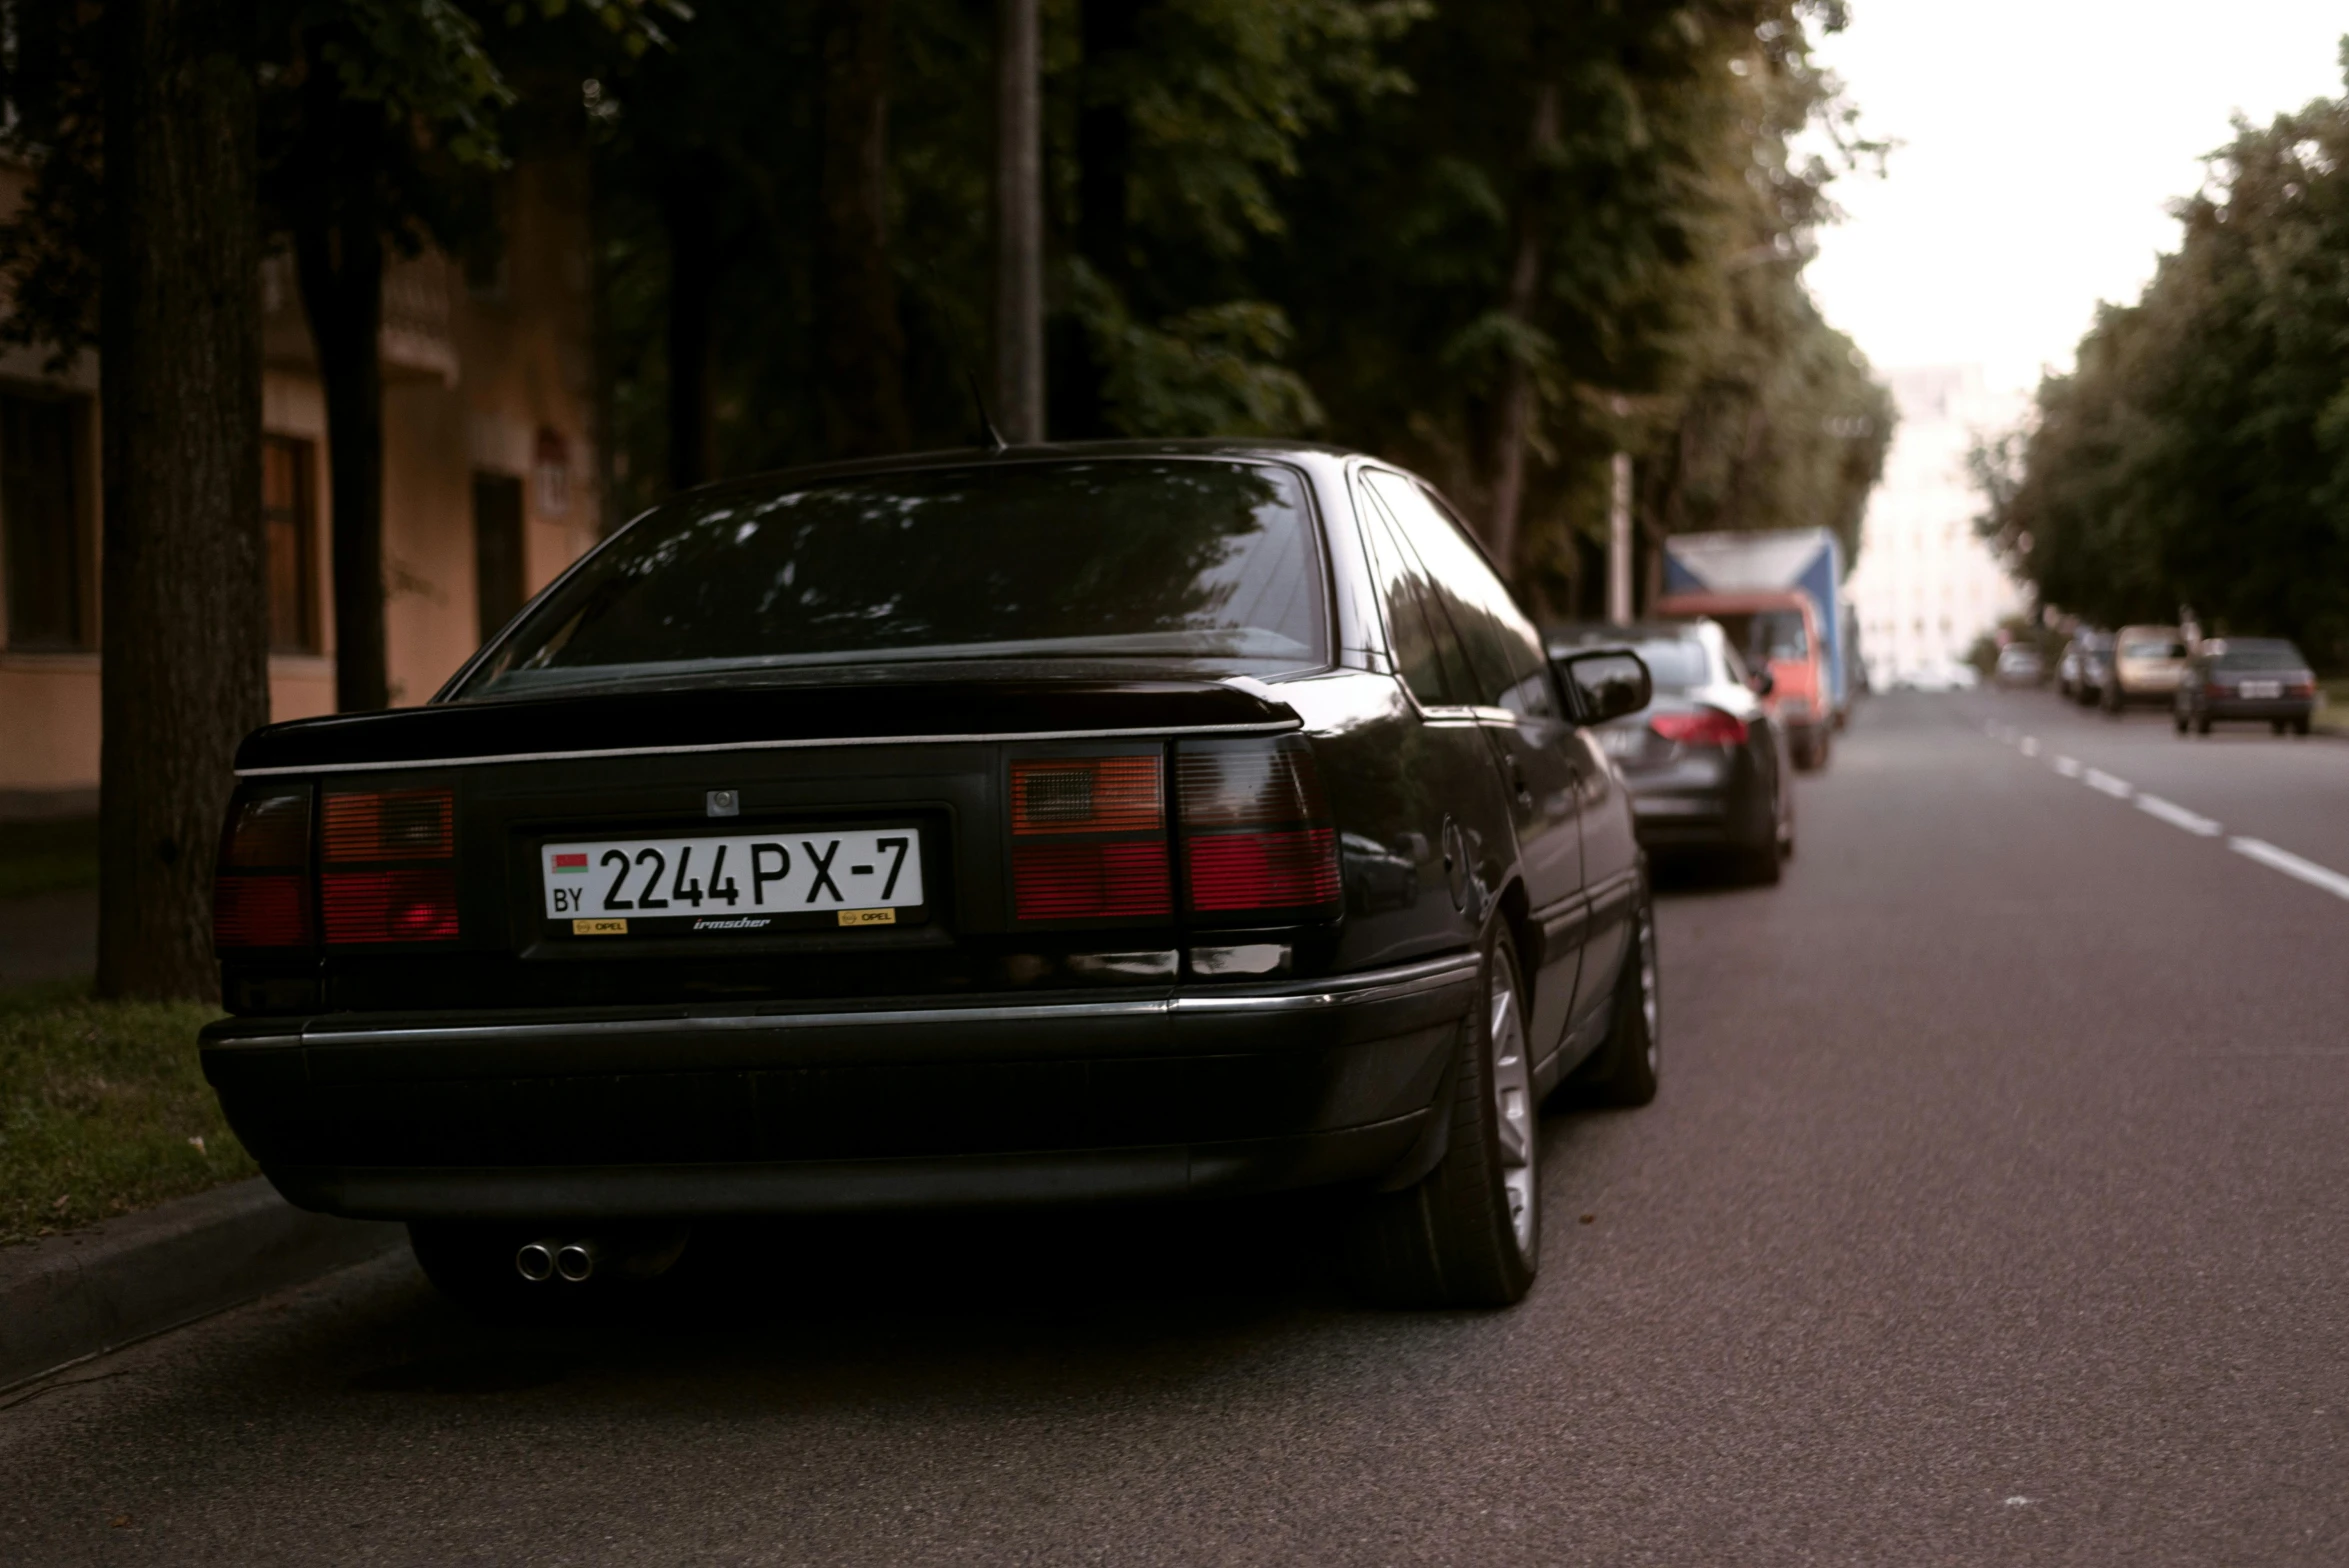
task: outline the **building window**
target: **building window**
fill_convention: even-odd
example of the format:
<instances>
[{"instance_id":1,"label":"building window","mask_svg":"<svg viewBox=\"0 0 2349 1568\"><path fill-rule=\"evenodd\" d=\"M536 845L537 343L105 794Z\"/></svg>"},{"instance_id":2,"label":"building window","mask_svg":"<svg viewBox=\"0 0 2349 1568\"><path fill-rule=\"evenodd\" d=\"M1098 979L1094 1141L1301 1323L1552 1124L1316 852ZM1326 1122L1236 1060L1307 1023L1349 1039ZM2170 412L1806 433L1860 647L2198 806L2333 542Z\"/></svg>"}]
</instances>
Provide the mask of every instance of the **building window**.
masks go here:
<instances>
[{"instance_id":1,"label":"building window","mask_svg":"<svg viewBox=\"0 0 2349 1568\"><path fill-rule=\"evenodd\" d=\"M485 640L513 617L523 604L523 481L518 477L477 471L473 479L473 512L479 637Z\"/></svg>"},{"instance_id":2,"label":"building window","mask_svg":"<svg viewBox=\"0 0 2349 1568\"><path fill-rule=\"evenodd\" d=\"M318 653L321 648L316 589L316 543L312 443L298 439L265 434L262 444L262 509L272 651L280 653Z\"/></svg>"},{"instance_id":3,"label":"building window","mask_svg":"<svg viewBox=\"0 0 2349 1568\"><path fill-rule=\"evenodd\" d=\"M66 399L0 394L0 532L5 534L8 646L24 650L71 650L90 646L76 477L76 403Z\"/></svg>"}]
</instances>

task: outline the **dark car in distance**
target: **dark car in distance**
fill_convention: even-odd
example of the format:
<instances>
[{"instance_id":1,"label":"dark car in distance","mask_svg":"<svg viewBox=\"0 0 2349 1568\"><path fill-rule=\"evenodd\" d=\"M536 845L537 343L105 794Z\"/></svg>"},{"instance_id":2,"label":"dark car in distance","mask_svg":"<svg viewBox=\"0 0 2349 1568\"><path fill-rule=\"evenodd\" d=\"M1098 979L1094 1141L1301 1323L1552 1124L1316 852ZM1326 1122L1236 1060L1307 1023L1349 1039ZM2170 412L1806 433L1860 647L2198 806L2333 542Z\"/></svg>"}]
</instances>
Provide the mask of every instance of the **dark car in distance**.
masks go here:
<instances>
[{"instance_id":1,"label":"dark car in distance","mask_svg":"<svg viewBox=\"0 0 2349 1568\"><path fill-rule=\"evenodd\" d=\"M273 725L243 743L217 874L216 940L228 1017L203 1031L202 1064L239 1136L288 1199L328 1213L406 1221L427 1274L450 1292L511 1306L571 1282L657 1272L702 1217L1206 1197L1311 1187L1343 1188L1343 1253L1367 1291L1400 1303L1507 1304L1529 1288L1540 1250L1537 1108L1565 1081L1601 1102L1642 1103L1655 1092L1658 1042L1655 931L1630 802L1593 729L1649 700L1638 659L1602 649L1553 663L1477 546L1434 493L1407 473L1330 447L1210 442L1088 445L897 458L703 487L639 517L557 579L422 708Z\"/></svg>"},{"instance_id":2,"label":"dark car in distance","mask_svg":"<svg viewBox=\"0 0 2349 1568\"><path fill-rule=\"evenodd\" d=\"M1725 854L1744 880L1775 884L1796 840L1787 729L1766 701L1771 676L1749 674L1723 628L1709 619L1614 626L1569 626L1549 634L1552 657L1567 657L1595 647L1626 647L1637 654L1652 675L1652 697L1648 706L1597 726L1597 739L1618 769L1631 796L1639 841L1655 853L1688 850Z\"/></svg>"},{"instance_id":3,"label":"dark car in distance","mask_svg":"<svg viewBox=\"0 0 2349 1568\"><path fill-rule=\"evenodd\" d=\"M2282 638L2226 638L2201 640L2189 658L2174 699L2173 718L2177 734L2209 734L2214 722L2267 722L2275 733L2309 734L2316 698L2316 679L2311 665L2293 643Z\"/></svg>"}]
</instances>

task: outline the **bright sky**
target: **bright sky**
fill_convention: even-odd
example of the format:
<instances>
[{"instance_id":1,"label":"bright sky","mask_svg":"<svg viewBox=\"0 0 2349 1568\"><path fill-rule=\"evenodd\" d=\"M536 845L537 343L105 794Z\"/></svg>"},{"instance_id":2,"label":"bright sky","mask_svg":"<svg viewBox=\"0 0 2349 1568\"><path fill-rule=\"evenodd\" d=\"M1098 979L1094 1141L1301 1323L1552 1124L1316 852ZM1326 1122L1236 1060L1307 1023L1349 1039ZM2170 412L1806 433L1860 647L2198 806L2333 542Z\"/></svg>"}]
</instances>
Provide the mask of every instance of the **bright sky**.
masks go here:
<instances>
[{"instance_id":1,"label":"bright sky","mask_svg":"<svg viewBox=\"0 0 2349 1568\"><path fill-rule=\"evenodd\" d=\"M1853 0L1853 26L1822 44L1820 58L1843 77L1872 135L1900 139L1885 180L1846 178L1835 189L1849 219L1825 232L1808 278L1830 321L1853 335L1878 368L1978 362L1993 389L2030 387L2043 364L2066 368L2099 299L2132 300L2178 232L2164 205L2202 182L2201 156L2230 139L2229 115L2238 109L2257 122L2343 89L2337 51L2349 14L2340 0Z\"/></svg>"}]
</instances>

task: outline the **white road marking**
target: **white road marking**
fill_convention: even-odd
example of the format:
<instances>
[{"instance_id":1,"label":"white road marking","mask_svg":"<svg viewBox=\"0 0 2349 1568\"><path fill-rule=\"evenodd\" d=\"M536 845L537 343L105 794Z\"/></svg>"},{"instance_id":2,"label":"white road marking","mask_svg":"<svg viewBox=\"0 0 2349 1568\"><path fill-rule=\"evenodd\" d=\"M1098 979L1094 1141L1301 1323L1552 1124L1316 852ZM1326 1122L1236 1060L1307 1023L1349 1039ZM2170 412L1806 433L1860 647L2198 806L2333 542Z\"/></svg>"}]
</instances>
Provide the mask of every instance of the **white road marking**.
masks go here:
<instances>
[{"instance_id":1,"label":"white road marking","mask_svg":"<svg viewBox=\"0 0 2349 1568\"><path fill-rule=\"evenodd\" d=\"M2024 736L2019 744L2020 753L2027 757L2034 757L2040 754L2040 745L2036 737Z\"/></svg>"},{"instance_id":2,"label":"white road marking","mask_svg":"<svg viewBox=\"0 0 2349 1568\"><path fill-rule=\"evenodd\" d=\"M2221 824L2156 796L2139 792L2134 800L2140 810L2181 829L2202 837L2217 837L2223 830Z\"/></svg>"},{"instance_id":3,"label":"white road marking","mask_svg":"<svg viewBox=\"0 0 2349 1568\"><path fill-rule=\"evenodd\" d=\"M2345 900L2349 900L2349 877L2255 838L2237 836L2229 840L2230 847L2236 852Z\"/></svg>"},{"instance_id":4,"label":"white road marking","mask_svg":"<svg viewBox=\"0 0 2349 1568\"><path fill-rule=\"evenodd\" d=\"M2068 756L2058 755L2051 764L2055 771L2064 777L2078 779L2082 772L2082 765Z\"/></svg>"},{"instance_id":5,"label":"white road marking","mask_svg":"<svg viewBox=\"0 0 2349 1568\"><path fill-rule=\"evenodd\" d=\"M2091 787L2116 799L2128 799L2134 794L2133 786L2113 775L2092 767L2083 774L2083 781Z\"/></svg>"}]
</instances>

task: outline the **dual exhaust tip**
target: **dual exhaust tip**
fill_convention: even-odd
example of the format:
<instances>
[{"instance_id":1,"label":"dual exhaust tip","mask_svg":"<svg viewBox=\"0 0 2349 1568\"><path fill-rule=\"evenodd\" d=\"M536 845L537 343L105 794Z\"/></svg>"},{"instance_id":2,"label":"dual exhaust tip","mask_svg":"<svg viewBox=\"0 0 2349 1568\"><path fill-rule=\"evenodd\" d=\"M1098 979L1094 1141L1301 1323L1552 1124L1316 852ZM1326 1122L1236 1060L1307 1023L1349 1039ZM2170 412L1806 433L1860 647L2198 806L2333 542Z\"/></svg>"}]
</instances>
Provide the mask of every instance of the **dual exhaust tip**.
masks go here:
<instances>
[{"instance_id":1,"label":"dual exhaust tip","mask_svg":"<svg viewBox=\"0 0 2349 1568\"><path fill-rule=\"evenodd\" d=\"M684 1228L630 1227L623 1232L572 1239L543 1237L523 1243L514 1256L514 1267L522 1280L535 1285L557 1280L582 1285L594 1278L612 1276L636 1280L648 1280L666 1271L683 1252L688 1237Z\"/></svg>"},{"instance_id":2,"label":"dual exhaust tip","mask_svg":"<svg viewBox=\"0 0 2349 1568\"><path fill-rule=\"evenodd\" d=\"M518 1249L515 1261L517 1271L523 1279L532 1283L544 1283L558 1277L570 1283L584 1283L592 1277L599 1261L601 1249L592 1239L563 1241L553 1238L542 1238L525 1243Z\"/></svg>"}]
</instances>

